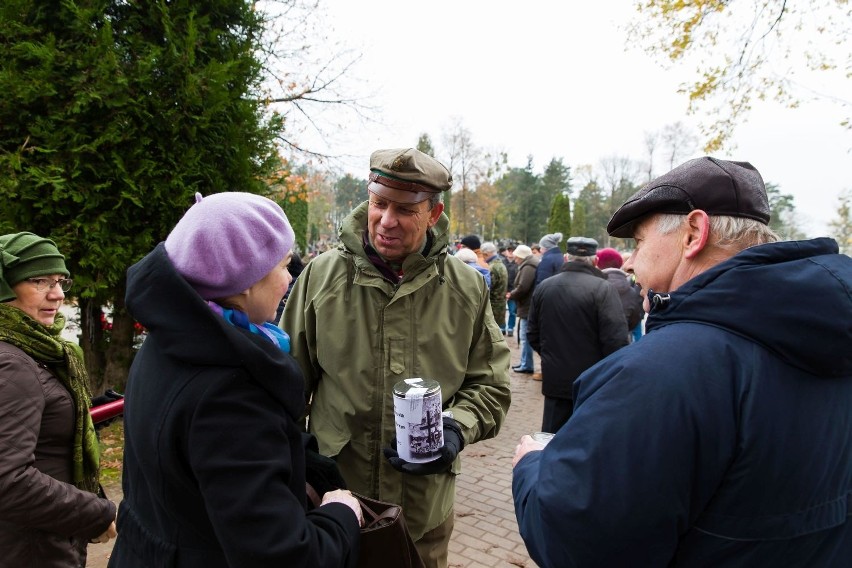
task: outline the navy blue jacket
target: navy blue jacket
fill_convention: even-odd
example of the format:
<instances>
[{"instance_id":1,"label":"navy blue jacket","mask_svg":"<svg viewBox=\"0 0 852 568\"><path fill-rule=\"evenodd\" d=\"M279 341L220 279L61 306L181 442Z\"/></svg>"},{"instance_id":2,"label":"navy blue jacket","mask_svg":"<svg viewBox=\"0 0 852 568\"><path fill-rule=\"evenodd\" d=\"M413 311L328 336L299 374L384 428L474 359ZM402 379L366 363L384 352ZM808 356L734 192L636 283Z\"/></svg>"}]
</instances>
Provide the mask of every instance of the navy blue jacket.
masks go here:
<instances>
[{"instance_id":1,"label":"navy blue jacket","mask_svg":"<svg viewBox=\"0 0 852 568\"><path fill-rule=\"evenodd\" d=\"M231 325L213 311L176 271L161 245L128 271L127 307L150 332L132 365L125 395L125 446L123 480L124 498L118 510L118 537L108 565L114 568L185 568L354 566L360 533L355 516L344 504L332 503L306 513L305 460L301 430L296 422L305 410L304 381L296 361L267 340Z\"/></svg>"},{"instance_id":2,"label":"navy blue jacket","mask_svg":"<svg viewBox=\"0 0 852 568\"><path fill-rule=\"evenodd\" d=\"M603 360L576 379L574 414L543 451L526 454L514 469L513 491L520 532L533 559L542 567L604 566L773 567L779 566L848 567L852 554L852 260L829 238L762 245L747 250L691 279L670 295L659 295L646 323L647 336Z\"/></svg>"},{"instance_id":3,"label":"navy blue jacket","mask_svg":"<svg viewBox=\"0 0 852 568\"><path fill-rule=\"evenodd\" d=\"M558 246L545 250L541 256L541 260L537 267L536 271L535 286L539 284L545 279L558 273L564 262L564 256L562 250Z\"/></svg>"}]
</instances>

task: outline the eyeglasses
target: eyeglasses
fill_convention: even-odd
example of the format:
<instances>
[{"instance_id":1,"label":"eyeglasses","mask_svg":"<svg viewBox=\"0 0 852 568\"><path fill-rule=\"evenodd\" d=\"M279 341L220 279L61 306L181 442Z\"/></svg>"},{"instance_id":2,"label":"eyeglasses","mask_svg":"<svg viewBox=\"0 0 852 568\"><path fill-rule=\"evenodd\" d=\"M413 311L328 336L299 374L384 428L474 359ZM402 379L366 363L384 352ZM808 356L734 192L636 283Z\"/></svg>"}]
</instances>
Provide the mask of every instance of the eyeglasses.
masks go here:
<instances>
[{"instance_id":1,"label":"eyeglasses","mask_svg":"<svg viewBox=\"0 0 852 568\"><path fill-rule=\"evenodd\" d=\"M69 292L73 284L73 280L71 279L65 278L54 280L46 278L29 278L28 281L36 286L37 291L42 292L48 290L52 290L57 284L63 292Z\"/></svg>"}]
</instances>

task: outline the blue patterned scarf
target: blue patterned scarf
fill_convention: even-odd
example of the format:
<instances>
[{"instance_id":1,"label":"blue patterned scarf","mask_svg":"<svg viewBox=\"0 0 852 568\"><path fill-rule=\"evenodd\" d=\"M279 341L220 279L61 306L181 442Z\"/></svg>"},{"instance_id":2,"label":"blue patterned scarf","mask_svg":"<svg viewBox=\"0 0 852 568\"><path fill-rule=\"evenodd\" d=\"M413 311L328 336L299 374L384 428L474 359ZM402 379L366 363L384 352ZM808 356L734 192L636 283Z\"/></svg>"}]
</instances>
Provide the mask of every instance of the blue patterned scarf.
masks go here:
<instances>
[{"instance_id":1,"label":"blue patterned scarf","mask_svg":"<svg viewBox=\"0 0 852 568\"><path fill-rule=\"evenodd\" d=\"M247 315L243 312L229 308L225 308L209 300L207 305L216 313L223 317L223 319L232 325L247 330L251 333L265 338L274 344L285 353L290 353L290 340L289 335L278 327L268 322L258 326L250 322Z\"/></svg>"}]
</instances>

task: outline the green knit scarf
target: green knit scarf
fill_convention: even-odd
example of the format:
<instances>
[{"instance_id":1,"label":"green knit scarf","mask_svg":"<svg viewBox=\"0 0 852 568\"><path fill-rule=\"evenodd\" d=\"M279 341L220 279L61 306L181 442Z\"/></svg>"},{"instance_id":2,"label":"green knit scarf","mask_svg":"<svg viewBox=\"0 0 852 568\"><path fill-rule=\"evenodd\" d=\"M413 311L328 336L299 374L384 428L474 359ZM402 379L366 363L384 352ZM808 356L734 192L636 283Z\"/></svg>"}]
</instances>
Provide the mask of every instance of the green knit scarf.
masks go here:
<instances>
[{"instance_id":1,"label":"green knit scarf","mask_svg":"<svg viewBox=\"0 0 852 568\"><path fill-rule=\"evenodd\" d=\"M75 343L62 339L60 334L65 325L65 317L58 313L53 325L46 326L36 321L20 310L5 303L0 303L0 340L16 346L37 361L45 364L68 390L72 396L76 416L73 449L72 477L74 485L81 489L95 493L98 491L100 454L97 438L89 411L91 397L88 386L88 379L81 348Z\"/></svg>"}]
</instances>

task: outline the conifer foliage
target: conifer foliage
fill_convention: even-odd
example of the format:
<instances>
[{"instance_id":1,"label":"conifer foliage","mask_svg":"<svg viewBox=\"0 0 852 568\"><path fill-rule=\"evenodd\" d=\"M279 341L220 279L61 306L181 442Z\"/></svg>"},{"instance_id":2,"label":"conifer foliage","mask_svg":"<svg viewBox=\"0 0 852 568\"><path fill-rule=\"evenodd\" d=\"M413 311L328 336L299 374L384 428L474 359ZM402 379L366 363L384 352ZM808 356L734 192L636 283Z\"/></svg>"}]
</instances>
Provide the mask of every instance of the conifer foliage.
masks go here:
<instances>
[{"instance_id":1,"label":"conifer foliage","mask_svg":"<svg viewBox=\"0 0 852 568\"><path fill-rule=\"evenodd\" d=\"M160 242L193 201L194 192L205 194L229 190L265 193L265 179L280 165L274 139L284 126L281 117L267 111L259 92L263 65L257 55L264 24L250 2L239 0L154 0L143 2L120 0L4 0L0 6L0 186L0 231L5 232L28 230L54 239L67 258L82 314L81 339L96 394L106 386L121 388L132 354L133 322L124 309L125 270ZM107 342L100 329L101 306L111 306L113 326Z\"/></svg>"}]
</instances>

